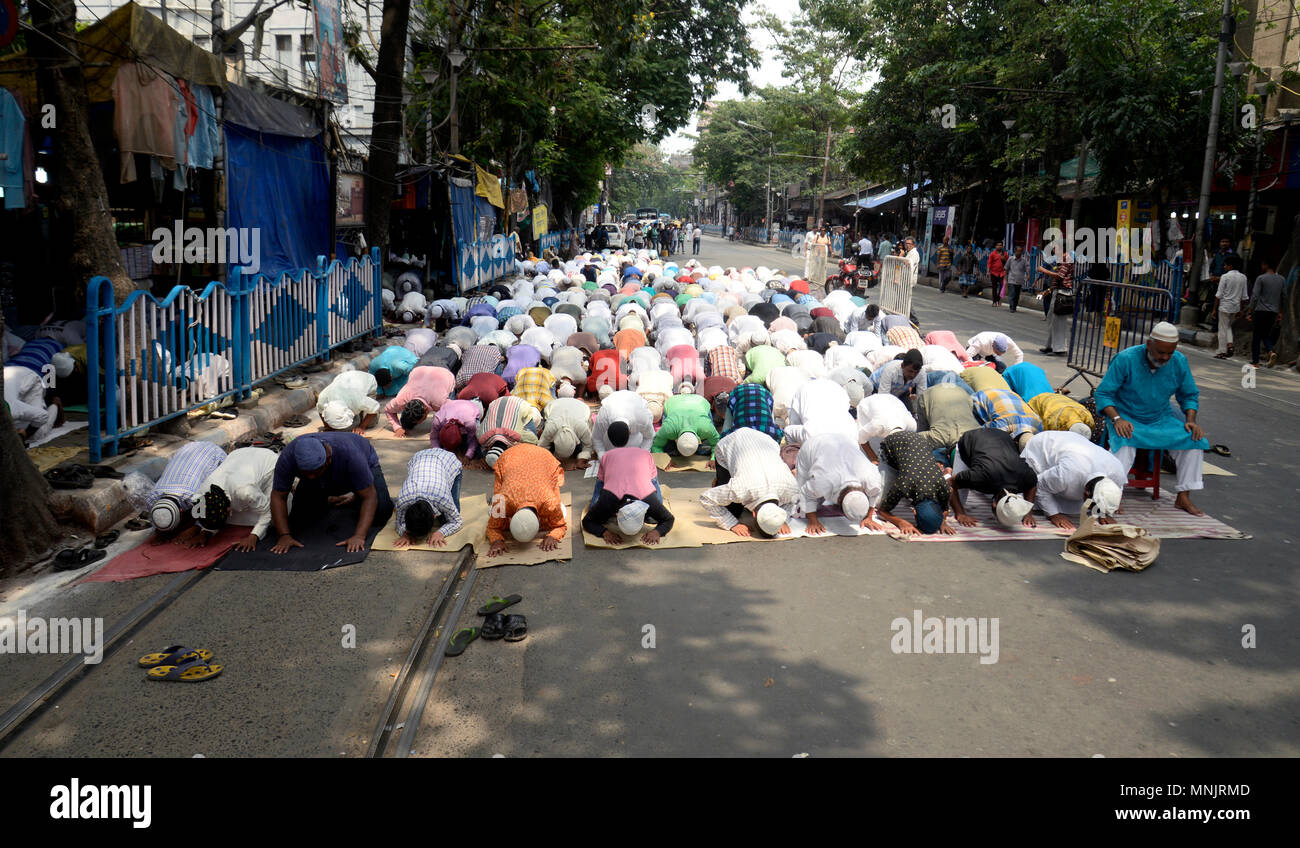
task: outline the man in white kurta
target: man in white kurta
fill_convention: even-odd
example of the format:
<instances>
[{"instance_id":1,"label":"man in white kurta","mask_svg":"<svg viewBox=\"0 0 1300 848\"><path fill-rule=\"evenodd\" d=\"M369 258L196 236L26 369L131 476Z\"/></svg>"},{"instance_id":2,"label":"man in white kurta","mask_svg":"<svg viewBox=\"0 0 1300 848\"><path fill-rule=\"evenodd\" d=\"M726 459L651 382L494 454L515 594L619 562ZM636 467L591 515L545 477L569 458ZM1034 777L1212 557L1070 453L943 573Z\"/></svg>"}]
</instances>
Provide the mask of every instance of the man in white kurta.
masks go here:
<instances>
[{"instance_id":1,"label":"man in white kurta","mask_svg":"<svg viewBox=\"0 0 1300 848\"><path fill-rule=\"evenodd\" d=\"M352 429L362 433L371 424L381 408L377 398L379 387L375 376L367 371L349 370L337 375L318 397L316 408L323 421L329 429L344 431Z\"/></svg>"},{"instance_id":2,"label":"man in white kurta","mask_svg":"<svg viewBox=\"0 0 1300 848\"><path fill-rule=\"evenodd\" d=\"M785 433L787 443L799 445L820 433L837 433L843 435L856 444L857 426L850 409L850 401L846 390L836 382L828 379L816 379L801 385L789 403Z\"/></svg>"},{"instance_id":3,"label":"man in white kurta","mask_svg":"<svg viewBox=\"0 0 1300 848\"><path fill-rule=\"evenodd\" d=\"M265 448L250 447L233 450L204 481L195 500L196 527L185 535L196 544L202 546L225 525L252 526L249 534L234 544L234 550L251 551L263 537L272 520L270 501L275 467L279 457L277 453ZM220 518L215 515L208 516L208 507L211 498L221 499L222 495L229 501L227 514ZM214 488L222 494L214 494Z\"/></svg>"},{"instance_id":4,"label":"man in white kurta","mask_svg":"<svg viewBox=\"0 0 1300 848\"><path fill-rule=\"evenodd\" d=\"M890 394L875 394L865 398L859 402L856 411L858 430L857 440L859 444L866 446L867 453L873 461L877 461L881 440L895 432L917 432L916 420L900 399Z\"/></svg>"},{"instance_id":5,"label":"man in white kurta","mask_svg":"<svg viewBox=\"0 0 1300 848\"><path fill-rule=\"evenodd\" d=\"M550 450L561 459L571 457L579 447L578 459L584 462L592 457L593 452L591 411L585 402L574 398L558 398L548 403L544 412L545 422L539 437L539 445Z\"/></svg>"},{"instance_id":6,"label":"man in white kurta","mask_svg":"<svg viewBox=\"0 0 1300 848\"><path fill-rule=\"evenodd\" d=\"M620 390L612 393L601 402L601 406L597 413L592 436L593 446L598 457L615 446L609 443L606 436L609 426L615 421L623 421L629 428L630 434L625 447L638 447L649 451L652 445L655 433L652 415L645 401L635 392L627 390Z\"/></svg>"},{"instance_id":7,"label":"man in white kurta","mask_svg":"<svg viewBox=\"0 0 1300 848\"><path fill-rule=\"evenodd\" d=\"M781 366L770 369L764 382L773 395L773 415L779 426L784 427L788 421L788 413L789 405L800 388L811 379L802 369L791 366Z\"/></svg>"},{"instance_id":8,"label":"man in white kurta","mask_svg":"<svg viewBox=\"0 0 1300 848\"><path fill-rule=\"evenodd\" d=\"M1013 340L1003 333L991 331L979 333L968 339L967 352L972 358L980 357L991 361L996 358L1008 366L1021 363L1024 359L1023 352Z\"/></svg>"},{"instance_id":9,"label":"man in white kurta","mask_svg":"<svg viewBox=\"0 0 1300 848\"><path fill-rule=\"evenodd\" d=\"M868 460L859 448L856 439L837 432L822 432L808 438L800 449L795 471L801 499L801 506L808 523L807 532L816 536L828 532L817 517L817 509L824 503L839 508L850 520L867 529L879 530L884 529L871 519L870 511L880 500L882 489L880 474L875 464Z\"/></svg>"},{"instance_id":10,"label":"man in white kurta","mask_svg":"<svg viewBox=\"0 0 1300 848\"><path fill-rule=\"evenodd\" d=\"M1072 519L1079 516L1085 499L1092 497L1099 479L1108 480L1122 491L1127 482L1127 469L1115 455L1079 434L1068 431L1044 431L1032 437L1020 455L1038 476L1036 503L1058 528L1073 529ZM1111 517L1106 509L1105 519Z\"/></svg>"},{"instance_id":11,"label":"man in white kurta","mask_svg":"<svg viewBox=\"0 0 1300 848\"><path fill-rule=\"evenodd\" d=\"M661 368L656 368L633 373L629 382L636 392L646 403L656 423L662 416L665 402L673 395L674 383L672 373Z\"/></svg>"}]
</instances>

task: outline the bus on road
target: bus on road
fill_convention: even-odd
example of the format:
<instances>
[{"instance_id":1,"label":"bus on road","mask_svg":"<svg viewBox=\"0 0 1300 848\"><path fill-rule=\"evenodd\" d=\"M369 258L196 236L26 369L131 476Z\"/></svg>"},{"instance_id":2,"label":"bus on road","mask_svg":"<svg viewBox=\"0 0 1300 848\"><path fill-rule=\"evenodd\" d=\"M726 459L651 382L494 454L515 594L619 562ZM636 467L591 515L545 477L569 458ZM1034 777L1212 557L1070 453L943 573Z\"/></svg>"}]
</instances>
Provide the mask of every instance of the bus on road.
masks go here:
<instances>
[{"instance_id":1,"label":"bus on road","mask_svg":"<svg viewBox=\"0 0 1300 848\"><path fill-rule=\"evenodd\" d=\"M655 222L659 220L659 212L657 208L651 207L644 207L636 209L636 217L637 221L646 221Z\"/></svg>"}]
</instances>

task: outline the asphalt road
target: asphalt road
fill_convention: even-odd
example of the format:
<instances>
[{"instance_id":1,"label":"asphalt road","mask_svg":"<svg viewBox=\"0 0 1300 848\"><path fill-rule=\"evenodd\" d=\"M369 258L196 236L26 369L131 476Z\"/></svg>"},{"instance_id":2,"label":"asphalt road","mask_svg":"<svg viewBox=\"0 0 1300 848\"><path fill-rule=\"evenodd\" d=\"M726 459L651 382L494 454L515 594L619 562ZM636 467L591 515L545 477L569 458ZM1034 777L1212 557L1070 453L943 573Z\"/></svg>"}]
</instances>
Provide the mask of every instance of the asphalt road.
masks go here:
<instances>
[{"instance_id":1,"label":"asphalt road","mask_svg":"<svg viewBox=\"0 0 1300 848\"><path fill-rule=\"evenodd\" d=\"M1300 376L1262 371L1255 390L1241 389L1239 368L1186 348L1202 393L1200 419L1212 441L1228 443L1234 458L1213 460L1237 476L1210 476L1196 503L1254 538L1240 541L1165 540L1157 563L1142 573L1102 574L1060 559L1060 542L904 544L882 537L613 552L576 547L572 562L481 570L460 627L489 596L520 592L531 633L524 643L478 642L443 666L414 746L419 756L843 756L1294 756L1300 753L1300 634L1288 622L1297 602L1292 505L1300 491L1296 456ZM207 577L19 734L0 756L358 755L363 749L397 666L450 565L451 556L374 552L365 564L318 574L215 573ZM1066 375L1063 358L1038 356L1046 327L1033 302L1014 316L979 301L918 287L913 304L924 329L948 328L962 338L986 328L1007 331L1057 382ZM982 664L976 655L895 654L890 623L921 614L998 619L998 662ZM201 685L155 685L133 667L139 653L179 641L213 648L229 666L221 678ZM166 579L86 585L40 604L33 615L118 615ZM799 267L788 253L705 238L700 258L708 264ZM0 655L0 707L16 701L58 658ZM418 442L377 442L394 487ZM566 478L576 506L587 503L592 484L571 471ZM464 496L480 494L491 484L487 471L467 474ZM707 475L674 471L669 487L706 485ZM339 647L344 623L357 625L357 648ZM1242 647L1244 625L1254 625L1257 648Z\"/></svg>"}]
</instances>

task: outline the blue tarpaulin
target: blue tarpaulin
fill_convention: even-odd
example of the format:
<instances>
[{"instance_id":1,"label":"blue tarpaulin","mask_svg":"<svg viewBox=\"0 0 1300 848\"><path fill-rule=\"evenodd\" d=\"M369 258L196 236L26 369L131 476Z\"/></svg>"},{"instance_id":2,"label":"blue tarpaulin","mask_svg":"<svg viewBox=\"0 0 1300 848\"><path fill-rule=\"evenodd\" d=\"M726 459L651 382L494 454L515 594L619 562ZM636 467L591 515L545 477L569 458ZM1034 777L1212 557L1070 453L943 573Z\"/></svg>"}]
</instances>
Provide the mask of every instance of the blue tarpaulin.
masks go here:
<instances>
[{"instance_id":1,"label":"blue tarpaulin","mask_svg":"<svg viewBox=\"0 0 1300 848\"><path fill-rule=\"evenodd\" d=\"M291 137L255 131L227 122L225 128L228 154L227 227L259 229L260 265L258 273L272 276L305 268L315 269L317 255L329 255L330 216L335 208L330 193L329 170L320 138Z\"/></svg>"},{"instance_id":2,"label":"blue tarpaulin","mask_svg":"<svg viewBox=\"0 0 1300 848\"><path fill-rule=\"evenodd\" d=\"M476 224L484 218L495 223L496 210L486 199L475 195L473 185L470 181L453 178L449 182L449 191L452 213L453 230L456 239L470 243L487 240L493 233L490 229L486 229Z\"/></svg>"}]
</instances>

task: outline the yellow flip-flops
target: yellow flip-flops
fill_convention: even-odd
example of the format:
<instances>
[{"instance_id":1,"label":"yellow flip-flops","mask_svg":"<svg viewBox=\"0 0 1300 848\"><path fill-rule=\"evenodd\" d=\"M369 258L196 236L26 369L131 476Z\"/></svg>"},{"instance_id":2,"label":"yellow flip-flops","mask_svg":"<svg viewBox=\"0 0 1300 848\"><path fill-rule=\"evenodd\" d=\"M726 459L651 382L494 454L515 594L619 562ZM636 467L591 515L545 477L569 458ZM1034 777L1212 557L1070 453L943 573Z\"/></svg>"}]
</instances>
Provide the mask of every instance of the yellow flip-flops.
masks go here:
<instances>
[{"instance_id":1,"label":"yellow flip-flops","mask_svg":"<svg viewBox=\"0 0 1300 848\"><path fill-rule=\"evenodd\" d=\"M205 649L191 649L185 646L178 645L169 647L159 652L148 654L140 658L138 665L147 668L152 668L167 665L178 665L194 660L205 662L210 661L214 655L212 651Z\"/></svg>"},{"instance_id":2,"label":"yellow flip-flops","mask_svg":"<svg viewBox=\"0 0 1300 848\"><path fill-rule=\"evenodd\" d=\"M210 664L205 661L195 659L178 665L167 665L154 667L147 672L149 679L163 681L200 682L216 676L222 672L223 666L219 664Z\"/></svg>"}]
</instances>

